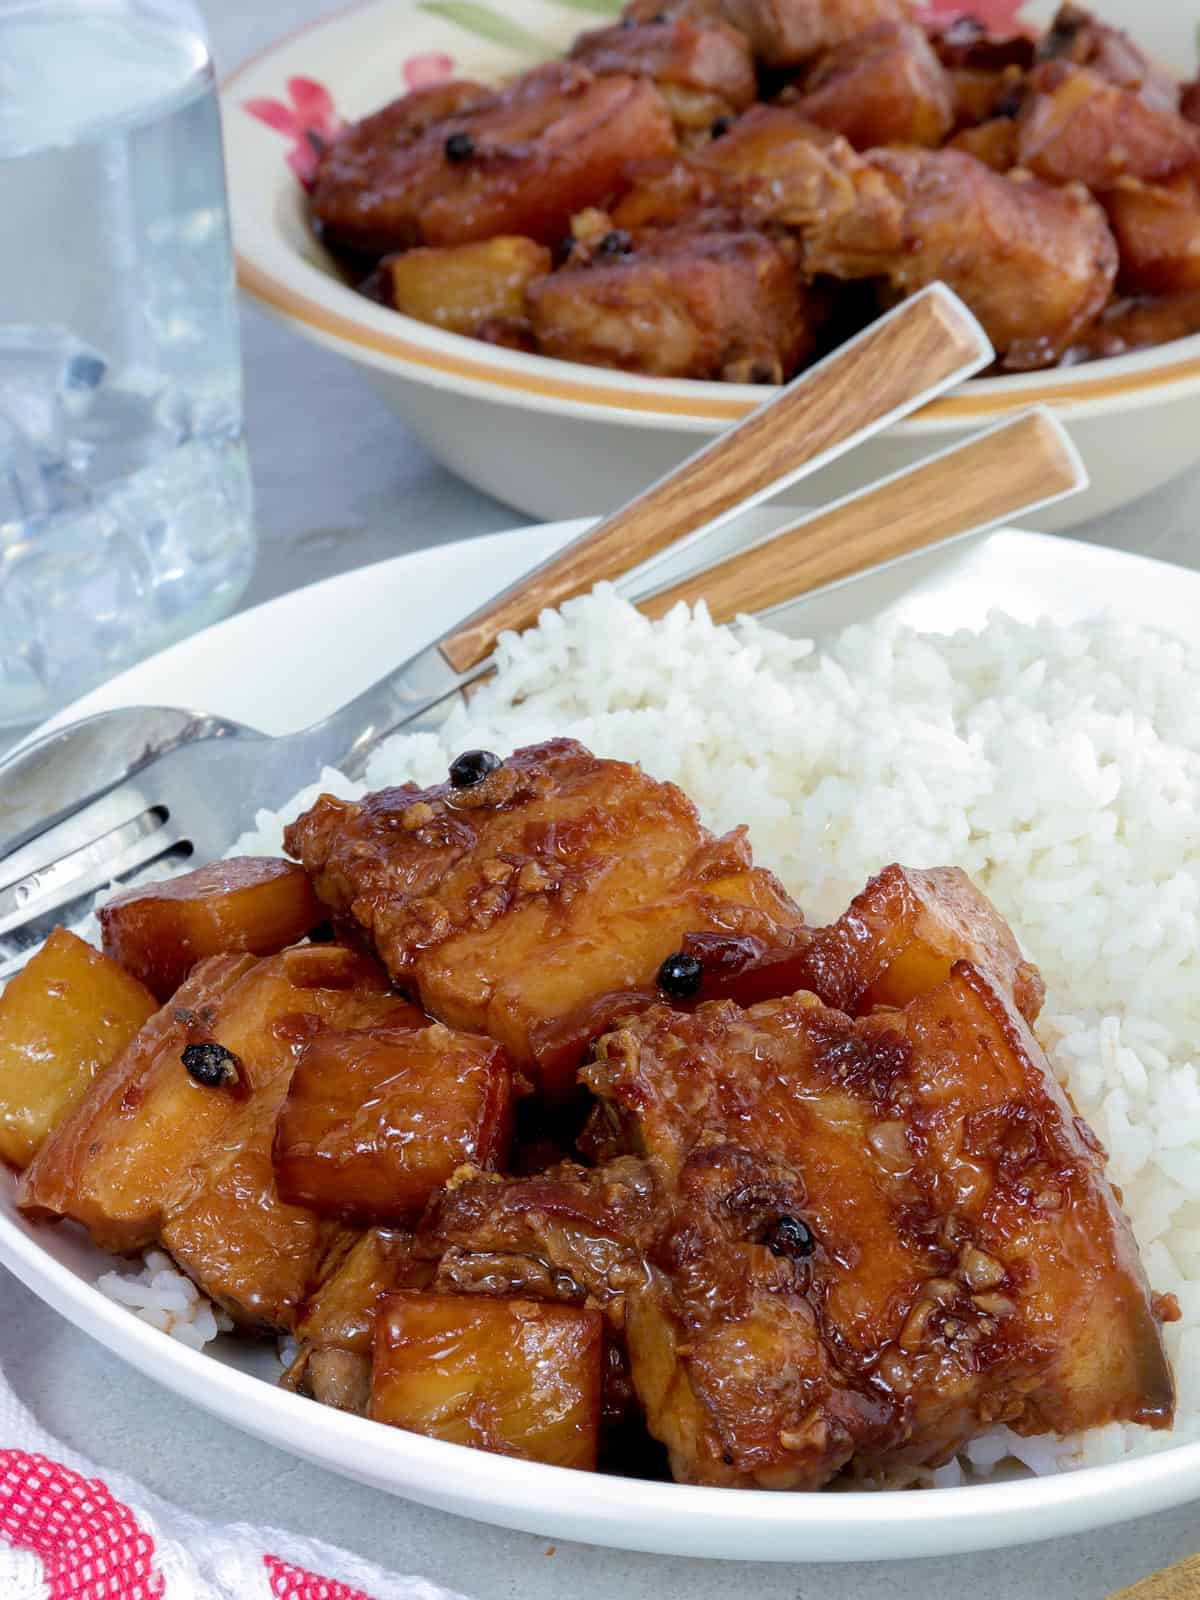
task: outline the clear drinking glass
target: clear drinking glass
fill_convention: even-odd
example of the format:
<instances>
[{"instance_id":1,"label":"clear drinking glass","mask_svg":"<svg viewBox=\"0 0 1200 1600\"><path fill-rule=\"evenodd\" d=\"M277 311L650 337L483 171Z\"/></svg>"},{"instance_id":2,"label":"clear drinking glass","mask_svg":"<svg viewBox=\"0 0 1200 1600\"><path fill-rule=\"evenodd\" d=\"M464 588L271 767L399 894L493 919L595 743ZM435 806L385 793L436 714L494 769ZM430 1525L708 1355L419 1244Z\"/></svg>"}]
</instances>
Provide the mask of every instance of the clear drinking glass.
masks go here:
<instances>
[{"instance_id":1,"label":"clear drinking glass","mask_svg":"<svg viewBox=\"0 0 1200 1600\"><path fill-rule=\"evenodd\" d=\"M0 0L0 727L33 722L113 673L231 610L251 574L254 552L251 487L242 427L240 351L216 87L202 20L188 0Z\"/></svg>"}]
</instances>

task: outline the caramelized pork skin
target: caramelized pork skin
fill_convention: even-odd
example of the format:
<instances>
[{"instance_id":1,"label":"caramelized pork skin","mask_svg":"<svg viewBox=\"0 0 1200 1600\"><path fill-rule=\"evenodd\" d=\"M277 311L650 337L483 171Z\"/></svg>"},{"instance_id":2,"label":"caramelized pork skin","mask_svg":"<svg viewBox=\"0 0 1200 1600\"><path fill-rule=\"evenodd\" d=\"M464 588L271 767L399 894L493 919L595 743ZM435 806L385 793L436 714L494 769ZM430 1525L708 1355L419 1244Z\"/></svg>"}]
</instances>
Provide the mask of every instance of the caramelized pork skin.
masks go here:
<instances>
[{"instance_id":1,"label":"caramelized pork skin","mask_svg":"<svg viewBox=\"0 0 1200 1600\"><path fill-rule=\"evenodd\" d=\"M572 214L590 205L604 205L620 190L623 165L630 159L673 151L676 142L665 105L650 81L615 75L599 79L576 64L552 63L524 75L507 88L470 101L451 114L413 132L402 100L350 128L336 139L320 161L312 196L313 213L330 242L352 251L375 256L417 245L445 246L484 240L499 234L525 236L543 244L554 244L568 231Z\"/></svg>"},{"instance_id":2,"label":"caramelized pork skin","mask_svg":"<svg viewBox=\"0 0 1200 1600\"><path fill-rule=\"evenodd\" d=\"M954 127L955 107L953 85L922 29L911 23L880 23L852 37L817 60L800 81L780 97L808 121L842 134L858 150L893 144L940 145Z\"/></svg>"},{"instance_id":3,"label":"caramelized pork skin","mask_svg":"<svg viewBox=\"0 0 1200 1600\"><path fill-rule=\"evenodd\" d=\"M753 231L708 232L679 229L661 233L643 232L628 251L580 270L555 273L529 286L529 319L539 351L559 358L670 377L777 383L791 376L814 347L816 330L823 318L821 303L801 287L793 249Z\"/></svg>"},{"instance_id":4,"label":"caramelized pork skin","mask_svg":"<svg viewBox=\"0 0 1200 1600\"><path fill-rule=\"evenodd\" d=\"M632 1374L652 1432L669 1446L674 1474L685 1482L815 1488L853 1458L856 1468L940 1464L976 1432L1001 1419L1020 1432L1073 1431L1116 1419L1169 1426L1174 1396L1149 1293L1125 1219L1115 1205L1095 1142L1072 1112L1023 1020L977 969L961 961L945 981L901 1011L854 1022L805 994L743 1010L728 1001L701 1006L691 1017L658 1007L600 1043L584 1078L614 1113L624 1141L646 1161L661 1195L656 1233L646 1250L647 1274L626 1293L625 1324Z\"/></svg>"},{"instance_id":5,"label":"caramelized pork skin","mask_svg":"<svg viewBox=\"0 0 1200 1600\"><path fill-rule=\"evenodd\" d=\"M395 981L447 1026L486 1033L505 1047L516 1070L535 1068L543 1093L560 1098L573 1092L576 1060L560 1061L552 1077L540 1069L535 1032L604 993L652 987L658 967L687 931L710 929L757 935L772 945L786 944L803 919L771 875L753 866L743 830L717 840L701 826L694 807L676 787L651 780L632 764L598 759L572 740L555 740L516 752L471 788L387 789L351 804L324 795L287 830L286 847L310 871L317 894L337 915L352 918L371 941Z\"/></svg>"},{"instance_id":6,"label":"caramelized pork skin","mask_svg":"<svg viewBox=\"0 0 1200 1600\"><path fill-rule=\"evenodd\" d=\"M326 1270L329 1254L347 1240L339 1229L279 1199L270 1164L275 1124L296 1061L305 1045L323 1029L421 1023L421 1013L389 992L386 977L372 960L338 945L298 947L269 958L218 956L200 963L169 1005L156 1013L47 1140L22 1180L18 1202L32 1216L67 1216L82 1224L101 1247L128 1252L162 1241L207 1293L250 1326L288 1327L299 1304ZM199 1082L184 1061L185 1050L199 1045L230 1073L222 1082Z\"/></svg>"}]
</instances>

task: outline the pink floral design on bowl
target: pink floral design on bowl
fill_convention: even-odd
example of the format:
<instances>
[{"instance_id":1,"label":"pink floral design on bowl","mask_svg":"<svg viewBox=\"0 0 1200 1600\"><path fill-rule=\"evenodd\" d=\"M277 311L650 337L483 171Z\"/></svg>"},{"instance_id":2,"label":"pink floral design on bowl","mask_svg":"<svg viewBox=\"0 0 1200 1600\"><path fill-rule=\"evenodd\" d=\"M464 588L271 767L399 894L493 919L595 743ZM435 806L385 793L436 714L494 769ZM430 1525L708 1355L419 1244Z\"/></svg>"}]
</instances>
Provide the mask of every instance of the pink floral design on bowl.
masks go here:
<instances>
[{"instance_id":1,"label":"pink floral design on bowl","mask_svg":"<svg viewBox=\"0 0 1200 1600\"><path fill-rule=\"evenodd\" d=\"M454 69L453 57L443 52L426 52L410 56L403 65L402 75L409 90L428 87L444 81L451 75Z\"/></svg>"},{"instance_id":2,"label":"pink floral design on bowl","mask_svg":"<svg viewBox=\"0 0 1200 1600\"><path fill-rule=\"evenodd\" d=\"M244 101L244 108L248 113L294 142L286 157L288 165L305 188L311 187L320 154L342 127L331 94L322 83L307 77L288 78L286 88L289 102L263 98Z\"/></svg>"},{"instance_id":3,"label":"pink floral design on bowl","mask_svg":"<svg viewBox=\"0 0 1200 1600\"><path fill-rule=\"evenodd\" d=\"M294 142L286 156L287 164L304 187L311 188L320 155L345 124L337 113L332 95L325 85L314 79L296 76L286 80L287 100L260 98L246 100L242 105L246 112ZM446 80L454 70L454 58L443 52L424 52L408 57L400 70L408 91L428 87Z\"/></svg>"}]
</instances>

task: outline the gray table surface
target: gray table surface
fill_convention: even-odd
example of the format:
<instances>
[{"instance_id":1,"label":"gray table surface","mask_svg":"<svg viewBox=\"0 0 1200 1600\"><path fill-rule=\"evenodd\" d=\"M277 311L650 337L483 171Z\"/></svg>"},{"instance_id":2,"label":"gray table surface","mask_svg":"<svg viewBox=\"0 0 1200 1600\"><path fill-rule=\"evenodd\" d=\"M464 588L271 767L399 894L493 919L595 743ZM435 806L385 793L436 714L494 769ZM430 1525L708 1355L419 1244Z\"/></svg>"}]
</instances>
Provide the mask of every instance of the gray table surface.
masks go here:
<instances>
[{"instance_id":1,"label":"gray table surface","mask_svg":"<svg viewBox=\"0 0 1200 1600\"><path fill-rule=\"evenodd\" d=\"M504 1532L404 1503L307 1466L226 1426L160 1390L51 1312L0 1269L0 1360L19 1394L49 1429L95 1461L131 1471L162 1496L186 1499L190 1511L219 1520L267 1523L323 1538L396 1570L418 1572L480 1600L649 1600L714 1600L734 1592L764 1600L872 1600L912 1594L933 1600L970 1595L973 1600L1097 1600L1200 1547L1197 1506L1083 1537L997 1554L880 1566L753 1566L629 1555ZM351 367L247 307L243 321L249 439L255 466L261 546L258 570L244 603L250 605L335 573L429 544L512 526L524 519L463 485L428 457ZM1082 531L1089 539L1200 567L1200 469L1141 504ZM217 62L224 70L329 6L319 0L207 0Z\"/></svg>"}]
</instances>

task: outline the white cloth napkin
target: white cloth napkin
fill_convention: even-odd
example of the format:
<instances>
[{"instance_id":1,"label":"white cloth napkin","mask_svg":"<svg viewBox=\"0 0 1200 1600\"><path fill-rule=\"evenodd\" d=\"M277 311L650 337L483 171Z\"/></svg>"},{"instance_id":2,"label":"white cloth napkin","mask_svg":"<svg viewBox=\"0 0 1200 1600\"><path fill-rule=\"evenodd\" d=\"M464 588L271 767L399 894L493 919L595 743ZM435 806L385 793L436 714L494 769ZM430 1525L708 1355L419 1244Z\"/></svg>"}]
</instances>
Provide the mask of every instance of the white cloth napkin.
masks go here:
<instances>
[{"instance_id":1,"label":"white cloth napkin","mask_svg":"<svg viewBox=\"0 0 1200 1600\"><path fill-rule=\"evenodd\" d=\"M119 1472L99 1469L49 1435L16 1396L0 1370L0 1597L4 1600L464 1600L425 1579L389 1574L343 1550L278 1530L244 1524L212 1524L185 1513Z\"/></svg>"}]
</instances>

